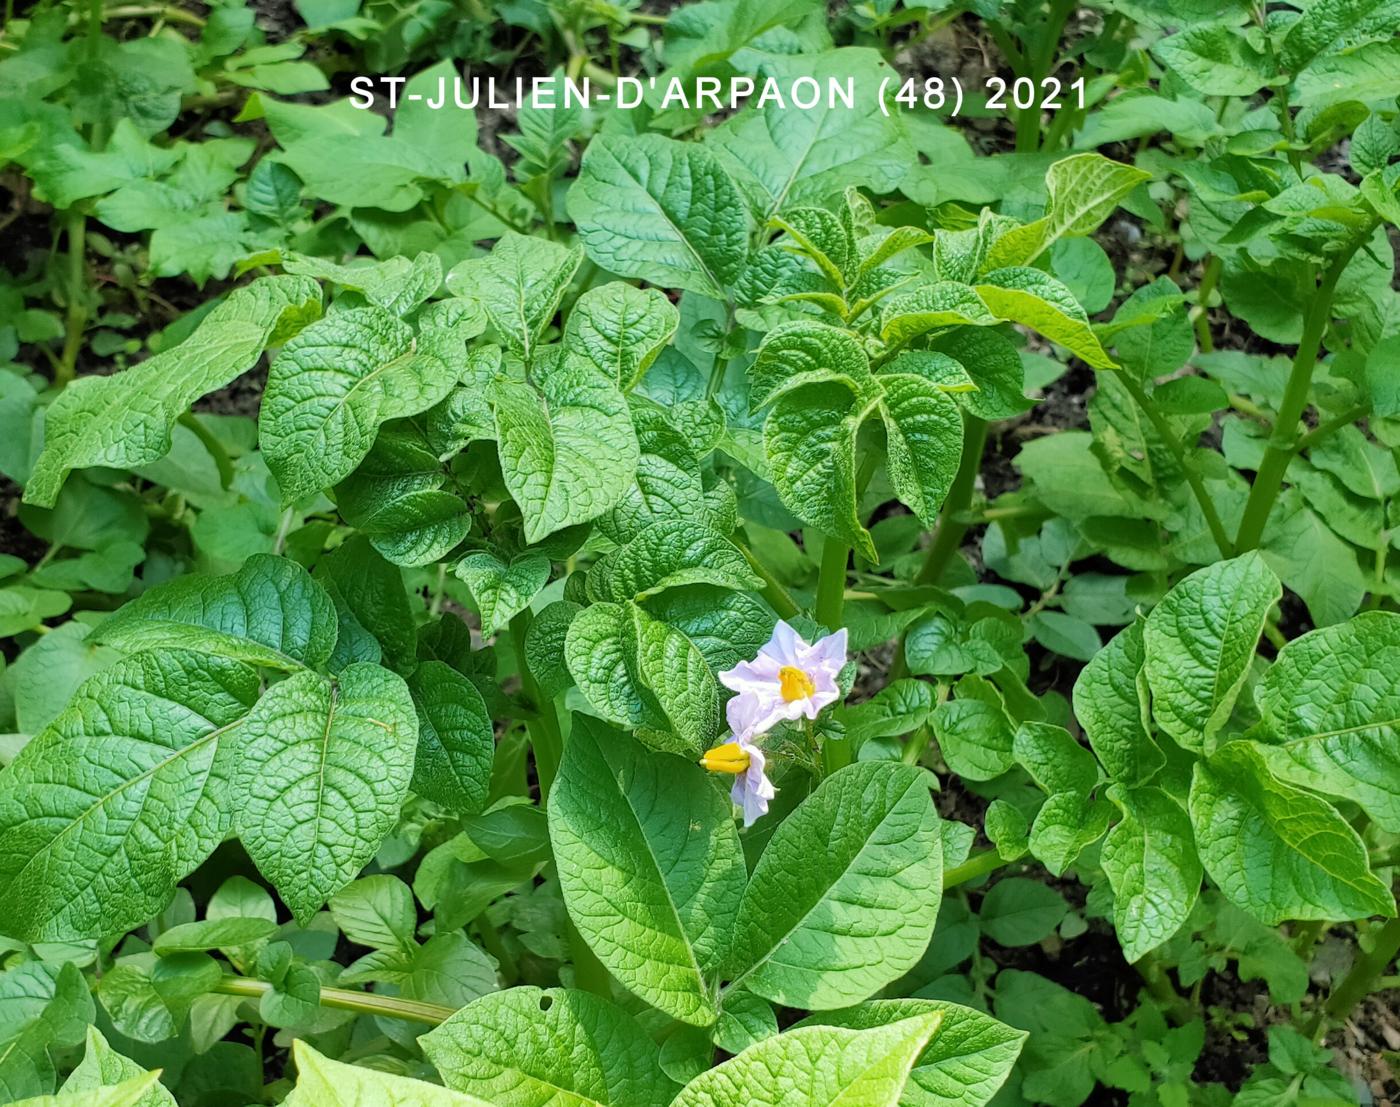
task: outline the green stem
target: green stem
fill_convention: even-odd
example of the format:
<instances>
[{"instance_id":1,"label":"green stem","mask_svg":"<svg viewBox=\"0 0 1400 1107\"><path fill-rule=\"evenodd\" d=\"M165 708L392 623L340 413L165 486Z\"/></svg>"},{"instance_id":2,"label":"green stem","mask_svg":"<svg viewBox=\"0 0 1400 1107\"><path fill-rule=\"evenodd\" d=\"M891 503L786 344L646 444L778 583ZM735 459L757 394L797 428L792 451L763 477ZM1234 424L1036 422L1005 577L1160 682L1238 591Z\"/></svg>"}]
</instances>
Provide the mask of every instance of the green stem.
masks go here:
<instances>
[{"instance_id":1,"label":"green stem","mask_svg":"<svg viewBox=\"0 0 1400 1107\"><path fill-rule=\"evenodd\" d=\"M973 855L961 864L944 871L942 885L944 891L987 875L1005 866L1008 862L1003 859L995 849L989 849Z\"/></svg>"},{"instance_id":2,"label":"green stem","mask_svg":"<svg viewBox=\"0 0 1400 1107\"><path fill-rule=\"evenodd\" d=\"M1334 990L1314 1022L1314 1033L1324 1018L1343 1022L1358 1004L1373 990L1376 983L1400 953L1400 918L1392 918L1375 934L1372 949L1360 955L1340 985Z\"/></svg>"},{"instance_id":3,"label":"green stem","mask_svg":"<svg viewBox=\"0 0 1400 1107\"><path fill-rule=\"evenodd\" d=\"M68 246L67 301L65 323L65 340L60 362L55 371L55 384L62 388L74 378L77 360L88 316L85 282L85 250L86 216L75 209L67 212L66 231Z\"/></svg>"},{"instance_id":4,"label":"green stem","mask_svg":"<svg viewBox=\"0 0 1400 1107\"><path fill-rule=\"evenodd\" d=\"M525 640L533 618L532 612L526 608L511 619L509 626L523 695L533 713L526 721L526 728L533 751L540 791L540 806L546 806L550 789L557 774L563 751L563 736L553 703L544 699L538 685L529 668L525 648Z\"/></svg>"},{"instance_id":5,"label":"green stem","mask_svg":"<svg viewBox=\"0 0 1400 1107\"><path fill-rule=\"evenodd\" d=\"M177 421L195 434L212 458L218 471L222 488L228 490L231 486L235 477L232 461L223 445L207 426L190 411L186 411L179 416Z\"/></svg>"},{"instance_id":6,"label":"green stem","mask_svg":"<svg viewBox=\"0 0 1400 1107\"><path fill-rule=\"evenodd\" d=\"M1370 413L1370 404L1360 404L1322 423L1315 428L1299 437L1294 444L1294 453L1300 453L1311 448L1338 430L1355 423Z\"/></svg>"},{"instance_id":7,"label":"green stem","mask_svg":"<svg viewBox=\"0 0 1400 1107\"><path fill-rule=\"evenodd\" d=\"M1204 517L1222 559L1231 556L1232 542L1199 474L1186 456L1185 450L1176 433L1142 386L1126 370L1118 377L1151 423L1181 469Z\"/></svg>"},{"instance_id":8,"label":"green stem","mask_svg":"<svg viewBox=\"0 0 1400 1107\"><path fill-rule=\"evenodd\" d=\"M454 1008L399 997L321 986L319 1000L320 1006L348 1010L367 1015L381 1015L433 1025L439 1025L456 1012ZM226 974L211 990L216 993L257 999L274 990L273 985L264 981Z\"/></svg>"},{"instance_id":9,"label":"green stem","mask_svg":"<svg viewBox=\"0 0 1400 1107\"><path fill-rule=\"evenodd\" d=\"M956 553L968 528L968 524L957 518L968 509L980 468L989 426L986 421L964 412L963 444L960 465L949 493L940 510L937 529L924 561L915 579L918 584L934 584L939 581L949 562Z\"/></svg>"},{"instance_id":10,"label":"green stem","mask_svg":"<svg viewBox=\"0 0 1400 1107\"><path fill-rule=\"evenodd\" d=\"M1296 450L1298 424L1308 403L1313 373L1326 329L1331 317L1332 302L1339 278L1360 245L1370 234L1369 230L1335 259L1326 271L1308 308L1300 343L1296 351L1272 435L1249 494L1234 545L1236 556L1258 547L1269 515L1276 501L1288 466Z\"/></svg>"},{"instance_id":11,"label":"green stem","mask_svg":"<svg viewBox=\"0 0 1400 1107\"><path fill-rule=\"evenodd\" d=\"M1221 274L1222 262L1220 256L1212 255L1206 264L1197 291L1197 306L1194 323L1198 347L1203 354L1214 351L1213 338L1210 329L1208 313L1209 300L1215 289Z\"/></svg>"},{"instance_id":12,"label":"green stem","mask_svg":"<svg viewBox=\"0 0 1400 1107\"><path fill-rule=\"evenodd\" d=\"M847 567L851 550L849 545L827 535L823 542L815 605L815 619L833 632L841 627L846 587Z\"/></svg>"},{"instance_id":13,"label":"green stem","mask_svg":"<svg viewBox=\"0 0 1400 1107\"><path fill-rule=\"evenodd\" d=\"M1150 954L1140 959L1134 966L1142 978L1148 990L1169 1020L1178 1025L1184 1025L1194 1017L1194 1012L1187 1000L1176 991L1161 965Z\"/></svg>"},{"instance_id":14,"label":"green stem","mask_svg":"<svg viewBox=\"0 0 1400 1107\"><path fill-rule=\"evenodd\" d=\"M566 917L566 934L574 968L574 986L607 999L612 999L611 976L576 928L571 917Z\"/></svg>"}]
</instances>

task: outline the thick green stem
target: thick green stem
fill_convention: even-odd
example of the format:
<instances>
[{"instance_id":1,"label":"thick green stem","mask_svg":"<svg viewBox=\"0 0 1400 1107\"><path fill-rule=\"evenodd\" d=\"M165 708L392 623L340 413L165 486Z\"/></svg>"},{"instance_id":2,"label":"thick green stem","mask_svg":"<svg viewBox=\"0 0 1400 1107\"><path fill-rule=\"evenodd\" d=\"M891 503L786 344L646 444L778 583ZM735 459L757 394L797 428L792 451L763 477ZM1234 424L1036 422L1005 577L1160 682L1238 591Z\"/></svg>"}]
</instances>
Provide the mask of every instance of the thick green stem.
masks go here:
<instances>
[{"instance_id":1,"label":"thick green stem","mask_svg":"<svg viewBox=\"0 0 1400 1107\"><path fill-rule=\"evenodd\" d=\"M322 986L319 999L321 1006L354 1011L360 1014L385 1016L437 1026L455 1013L455 1008L393 996ZM274 990L272 985L264 981L226 974L211 990L216 993L257 999Z\"/></svg>"},{"instance_id":2,"label":"thick green stem","mask_svg":"<svg viewBox=\"0 0 1400 1107\"><path fill-rule=\"evenodd\" d=\"M1361 236L1329 266L1308 308L1303 329L1270 441L1251 488L1234 545L1236 555L1255 549L1259 544L1269 515L1276 501L1288 466L1296 451L1299 422L1307 406L1314 369L1331 313L1333 298L1338 280L1362 241L1369 237L1369 232Z\"/></svg>"},{"instance_id":3,"label":"thick green stem","mask_svg":"<svg viewBox=\"0 0 1400 1107\"><path fill-rule=\"evenodd\" d=\"M1205 520L1222 559L1231 556L1232 543L1200 475L1192 464L1176 434L1153 400L1142 387L1128 372L1123 372L1119 378L1148 419L1181 468Z\"/></svg>"},{"instance_id":4,"label":"thick green stem","mask_svg":"<svg viewBox=\"0 0 1400 1107\"><path fill-rule=\"evenodd\" d=\"M1400 919L1392 918L1376 933L1370 952L1363 952L1354 963L1347 975L1332 993L1315 1022L1314 1033L1323 1017L1336 1021L1344 1021L1359 1003L1374 989L1377 982L1400 953Z\"/></svg>"},{"instance_id":5,"label":"thick green stem","mask_svg":"<svg viewBox=\"0 0 1400 1107\"><path fill-rule=\"evenodd\" d=\"M1210 299L1218 282L1222 268L1222 262L1219 256L1212 255L1206 263L1201 280L1197 288L1197 307L1194 320L1197 343L1202 353L1208 353L1214 350L1212 334L1210 330L1208 312Z\"/></svg>"},{"instance_id":6,"label":"thick green stem","mask_svg":"<svg viewBox=\"0 0 1400 1107\"><path fill-rule=\"evenodd\" d=\"M192 431L204 446L214 462L218 471L222 488L226 490L230 488L235 478L235 471L231 460L224 446L208 427L191 412L187 411L178 416L178 423Z\"/></svg>"},{"instance_id":7,"label":"thick green stem","mask_svg":"<svg viewBox=\"0 0 1400 1107\"><path fill-rule=\"evenodd\" d=\"M957 518L968 510L979 471L987 437L988 425L986 421L964 412L963 444L960 465L949 493L940 510L938 526L916 581L922 584L937 584L949 562L956 553L968 528L968 524Z\"/></svg>"},{"instance_id":8,"label":"thick green stem","mask_svg":"<svg viewBox=\"0 0 1400 1107\"><path fill-rule=\"evenodd\" d=\"M824 539L819 573L815 606L815 619L833 631L841 627L845 596L847 569L851 546L829 536Z\"/></svg>"},{"instance_id":9,"label":"thick green stem","mask_svg":"<svg viewBox=\"0 0 1400 1107\"><path fill-rule=\"evenodd\" d=\"M525 648L525 638L534 617L528 607L510 620L510 630L523 694L534 716L526 720L526 726L533 751L540 791L541 807L546 805L550 789L557 774L563 751L563 737L553 703L544 699L538 685L529 669Z\"/></svg>"},{"instance_id":10,"label":"thick green stem","mask_svg":"<svg viewBox=\"0 0 1400 1107\"><path fill-rule=\"evenodd\" d=\"M77 361L88 316L85 282L85 252L86 216L75 210L67 213L66 232L68 247L68 269L66 283L65 341L60 361L55 370L55 384L61 387L74 379Z\"/></svg>"},{"instance_id":11,"label":"thick green stem","mask_svg":"<svg viewBox=\"0 0 1400 1107\"><path fill-rule=\"evenodd\" d=\"M944 891L979 878L997 870L1008 864L995 849L988 849L970 857L961 864L945 870L942 885Z\"/></svg>"}]
</instances>

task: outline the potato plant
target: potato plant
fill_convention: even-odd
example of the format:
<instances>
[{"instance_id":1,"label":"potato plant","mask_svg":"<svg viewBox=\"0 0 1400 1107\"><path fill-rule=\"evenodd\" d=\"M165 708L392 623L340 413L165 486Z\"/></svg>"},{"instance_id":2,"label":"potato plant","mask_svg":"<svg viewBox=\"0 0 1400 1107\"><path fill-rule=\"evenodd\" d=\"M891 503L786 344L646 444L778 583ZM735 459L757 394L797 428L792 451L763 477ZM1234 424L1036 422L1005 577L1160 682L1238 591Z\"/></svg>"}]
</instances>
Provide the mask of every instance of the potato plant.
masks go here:
<instances>
[{"instance_id":1,"label":"potato plant","mask_svg":"<svg viewBox=\"0 0 1400 1107\"><path fill-rule=\"evenodd\" d=\"M601 1107L1359 1107L1395 1098L1400 793L1400 297L1393 278L1400 213L1400 9L1390 0L1315 0L1235 6L1022 0L1002 5L713 0L670 6L299 0L296 4L82 5L9 3L0 46L0 464L8 506L0 525L0 1101L38 1105ZM603 93L587 104L537 88L516 105L453 103L464 70L511 87L522 72ZM721 109L664 89L788 88ZM801 81L850 89L850 101L796 102Z\"/></svg>"}]
</instances>

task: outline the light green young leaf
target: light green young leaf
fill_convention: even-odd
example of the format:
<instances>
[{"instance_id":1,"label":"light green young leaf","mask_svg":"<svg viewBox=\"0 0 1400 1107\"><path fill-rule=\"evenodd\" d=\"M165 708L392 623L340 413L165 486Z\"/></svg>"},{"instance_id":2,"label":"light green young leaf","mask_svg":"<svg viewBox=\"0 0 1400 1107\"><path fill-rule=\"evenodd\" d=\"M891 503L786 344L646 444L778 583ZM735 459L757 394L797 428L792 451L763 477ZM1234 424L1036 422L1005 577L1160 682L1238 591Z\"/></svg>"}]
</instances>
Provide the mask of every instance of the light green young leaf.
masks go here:
<instances>
[{"instance_id":1,"label":"light green young leaf","mask_svg":"<svg viewBox=\"0 0 1400 1107\"><path fill-rule=\"evenodd\" d=\"M1144 673L1143 620L1137 619L1107 643L1087 664L1076 681L1073 693L1074 711L1098 759L1111 777L1130 788L1145 784L1165 763L1165 758L1150 734L1149 692Z\"/></svg>"},{"instance_id":2,"label":"light green young leaf","mask_svg":"<svg viewBox=\"0 0 1400 1107\"><path fill-rule=\"evenodd\" d=\"M315 281L303 277L271 276L234 291L204 319L185 341L123 372L108 376L88 376L72 382L46 411L43 448L25 489L24 502L53 507L68 471L96 465L126 470L157 461L170 450L173 425L196 399L229 383L254 364L266 346L283 342L320 314L321 292Z\"/></svg>"},{"instance_id":3,"label":"light green young leaf","mask_svg":"<svg viewBox=\"0 0 1400 1107\"><path fill-rule=\"evenodd\" d=\"M902 345L919 336L930 332L965 325L984 326L995 325L999 320L974 290L963 283L952 281L938 281L922 285L916 290L891 296L884 303L881 313L881 339L889 345Z\"/></svg>"},{"instance_id":4,"label":"light green young leaf","mask_svg":"<svg viewBox=\"0 0 1400 1107\"><path fill-rule=\"evenodd\" d=\"M1046 213L1041 219L1006 232L990 246L983 268L988 270L1011 266L1028 266L1057 239L1068 236L1081 236L1091 234L1133 189L1151 177L1150 173L1110 160L1097 153L1083 153L1069 156L1054 163L1045 175L1048 198Z\"/></svg>"},{"instance_id":5,"label":"light green young leaf","mask_svg":"<svg viewBox=\"0 0 1400 1107\"><path fill-rule=\"evenodd\" d=\"M271 366L259 416L259 439L268 464L278 481L284 505L328 488L348 477L368 454L383 421L422 413L445 397L466 368L464 337L451 329L425 329L415 336L412 328L381 307L366 307L339 311L314 324L286 344Z\"/></svg>"},{"instance_id":6,"label":"light green young leaf","mask_svg":"<svg viewBox=\"0 0 1400 1107\"><path fill-rule=\"evenodd\" d=\"M223 576L189 575L158 585L131 602L101 626L96 639L126 651L178 648L231 658L254 665L288 671L325 665L337 642L337 617L331 597L295 561L270 555L254 555L236 573Z\"/></svg>"},{"instance_id":7,"label":"light green young leaf","mask_svg":"<svg viewBox=\"0 0 1400 1107\"><path fill-rule=\"evenodd\" d=\"M369 302L402 317L427 300L438 290L443 278L441 261L435 254L420 252L413 258L398 256L365 265L341 265L318 257L290 252L283 254L283 268L287 273L315 278L361 292ZM485 329L485 319L481 316L462 337L474 337Z\"/></svg>"},{"instance_id":8,"label":"light green young leaf","mask_svg":"<svg viewBox=\"0 0 1400 1107\"><path fill-rule=\"evenodd\" d=\"M1063 284L1038 269L1020 266L997 269L986 274L973 289L995 317L1029 326L1096 369L1113 369L1118 367L1103 349L1079 303Z\"/></svg>"},{"instance_id":9,"label":"light green young leaf","mask_svg":"<svg viewBox=\"0 0 1400 1107\"><path fill-rule=\"evenodd\" d=\"M7 932L31 941L102 937L136 927L163 908L179 881L201 863L227 834L231 810L227 794L231 764L223 738L244 720L258 693L257 673L241 663L175 649L137 653L84 682L67 708L25 747L0 778L0 893L8 906L0 923Z\"/></svg>"},{"instance_id":10,"label":"light green young leaf","mask_svg":"<svg viewBox=\"0 0 1400 1107\"><path fill-rule=\"evenodd\" d=\"M867 1029L812 1025L801 1027L764 1040L692 1080L673 1101L672 1107L825 1107L898 1107L915 1061L938 1031L942 1015L934 1012Z\"/></svg>"},{"instance_id":11,"label":"light green young leaf","mask_svg":"<svg viewBox=\"0 0 1400 1107\"><path fill-rule=\"evenodd\" d=\"M491 388L497 428L498 448L504 480L524 517L526 542L533 543L565 527L592 520L618 503L635 474L639 450L626 399L613 381L590 363L565 355L535 366L535 386L500 377Z\"/></svg>"},{"instance_id":12,"label":"light green young leaf","mask_svg":"<svg viewBox=\"0 0 1400 1107\"><path fill-rule=\"evenodd\" d=\"M1161 62L1169 67L1196 91L1209 96L1249 96L1267 84L1274 74L1274 67L1267 56L1256 49L1237 28L1221 23L1193 25L1154 44L1151 50Z\"/></svg>"},{"instance_id":13,"label":"light green young leaf","mask_svg":"<svg viewBox=\"0 0 1400 1107\"><path fill-rule=\"evenodd\" d=\"M474 814L485 808L495 751L494 728L489 710L475 684L441 661L424 661L407 680L418 716L419 728L412 782L412 790L458 814Z\"/></svg>"},{"instance_id":14,"label":"light green young leaf","mask_svg":"<svg viewBox=\"0 0 1400 1107\"><path fill-rule=\"evenodd\" d=\"M673 1018L704 1026L716 1019L712 985L727 951L729 930L746 882L744 858L728 802L698 767L679 758L647 750L628 737L583 716L576 716L559 775L550 794L549 827L563 897L575 926L619 983Z\"/></svg>"},{"instance_id":15,"label":"light green young leaf","mask_svg":"<svg viewBox=\"0 0 1400 1107\"><path fill-rule=\"evenodd\" d=\"M771 103L741 113L713 130L706 140L752 196L761 221L794 205L818 203L851 187L867 188L878 194L895 189L917 158L898 110L880 111L879 96L882 81L899 81L891 68L875 49L847 47L819 54L804 53L790 57L770 53L759 66L758 81L771 78L787 89L797 77L810 77L825 87L829 79L854 86L855 108L825 96L809 110L794 110L791 103Z\"/></svg>"},{"instance_id":16,"label":"light green young leaf","mask_svg":"<svg viewBox=\"0 0 1400 1107\"><path fill-rule=\"evenodd\" d=\"M684 143L655 134L603 136L590 142L568 199L568 211L591 258L605 271L690 291L723 301L736 281L747 258L751 224L748 208L735 185L712 151L696 143Z\"/></svg>"},{"instance_id":17,"label":"light green young leaf","mask_svg":"<svg viewBox=\"0 0 1400 1107\"><path fill-rule=\"evenodd\" d=\"M598 521L598 528L611 540L623 545L652 524L665 521L686 520L702 523L711 521L699 459L690 440L671 423L667 410L649 400L634 395L629 398L632 422L637 435L640 452L634 481L629 484L620 502Z\"/></svg>"},{"instance_id":18,"label":"light green young leaf","mask_svg":"<svg viewBox=\"0 0 1400 1107\"><path fill-rule=\"evenodd\" d=\"M851 1008L819 1014L806 1022L863 1030L886 1025L916 1016L934 1014L942 1016L937 1032L917 1059L898 1103L903 1107L982 1107L991 1100L1009 1075L1027 1037L1026 1032L1007 1025L978 1010L943 1000L911 999L874 1000Z\"/></svg>"},{"instance_id":19,"label":"light green young leaf","mask_svg":"<svg viewBox=\"0 0 1400 1107\"><path fill-rule=\"evenodd\" d=\"M1201 569L1181 580L1149 614L1143 631L1144 672L1152 694L1152 714L1160 728L1187 749L1203 752L1228 720L1251 663L1268 614L1281 595L1280 583L1257 552L1253 552Z\"/></svg>"},{"instance_id":20,"label":"light green young leaf","mask_svg":"<svg viewBox=\"0 0 1400 1107\"><path fill-rule=\"evenodd\" d=\"M588 290L573 305L565 325L563 343L566 348L587 358L625 391L630 391L673 337L679 324L679 311L658 288L640 289L622 282L611 282Z\"/></svg>"},{"instance_id":21,"label":"light green young leaf","mask_svg":"<svg viewBox=\"0 0 1400 1107\"><path fill-rule=\"evenodd\" d=\"M989 682L978 676L966 676L956 684L954 698L941 703L930 719L941 751L950 768L961 776L977 781L990 780L1011 768L1015 762L1013 751L1014 731L998 692Z\"/></svg>"},{"instance_id":22,"label":"light green young leaf","mask_svg":"<svg viewBox=\"0 0 1400 1107\"><path fill-rule=\"evenodd\" d=\"M329 910L337 926L349 941L375 949L397 949L411 955L416 949L417 916L412 891L398 878L385 874L376 874L355 880L332 896L329 901Z\"/></svg>"},{"instance_id":23,"label":"light green young leaf","mask_svg":"<svg viewBox=\"0 0 1400 1107\"><path fill-rule=\"evenodd\" d=\"M651 1107L670 1103L676 1088L660 1069L658 1047L633 1018L608 1001L585 991L516 987L478 999L418 1040L424 1052L450 1087L482 1098L497 1107L537 1107L552 1103L574 1107Z\"/></svg>"},{"instance_id":24,"label":"light green young leaf","mask_svg":"<svg viewBox=\"0 0 1400 1107\"><path fill-rule=\"evenodd\" d=\"M879 560L872 539L860 520L857 505L855 450L860 425L878 403L880 393L858 396L845 388L819 383L783 394L772 407L764 426L764 445L773 483L787 510L828 537L849 544L871 563Z\"/></svg>"},{"instance_id":25,"label":"light green young leaf","mask_svg":"<svg viewBox=\"0 0 1400 1107\"><path fill-rule=\"evenodd\" d=\"M1075 791L1063 791L1050 794L1037 812L1027 839L1027 848L1055 876L1062 876L1077 860L1084 849L1101 838L1109 826L1111 810L1106 801Z\"/></svg>"},{"instance_id":26,"label":"light green young leaf","mask_svg":"<svg viewBox=\"0 0 1400 1107\"><path fill-rule=\"evenodd\" d=\"M231 788L236 829L249 854L303 926L327 899L357 875L395 824L412 775L419 726L409 690L401 678L378 666L358 662L347 667L333 680L309 672L297 673L268 690L247 718L241 735L239 764Z\"/></svg>"},{"instance_id":27,"label":"light green young leaf","mask_svg":"<svg viewBox=\"0 0 1400 1107\"><path fill-rule=\"evenodd\" d=\"M942 881L942 853L937 818L923 771L897 762L859 762L830 775L779 826L757 864L735 921L728 990L740 987L780 1004L818 1010L861 1001L912 967L925 950L938 912L939 896L927 894ZM861 903L861 924L852 925L847 904ZM821 841L824 848L813 853L811 842Z\"/></svg>"},{"instance_id":28,"label":"light green young leaf","mask_svg":"<svg viewBox=\"0 0 1400 1107\"><path fill-rule=\"evenodd\" d=\"M508 624L511 618L526 608L534 597L548 583L551 567L548 557L537 553L524 553L511 558L508 564L488 551L476 551L463 558L456 567L456 575L466 583L476 603L481 617L482 633L487 636L493 635Z\"/></svg>"},{"instance_id":29,"label":"light green young leaf","mask_svg":"<svg viewBox=\"0 0 1400 1107\"><path fill-rule=\"evenodd\" d=\"M78 965L71 960L60 965L32 960L18 963L0 974L0 1094L8 1102L41 1094L55 1086L54 1052L80 1044L96 1012L89 985Z\"/></svg>"},{"instance_id":30,"label":"light green young leaf","mask_svg":"<svg viewBox=\"0 0 1400 1107\"><path fill-rule=\"evenodd\" d=\"M114 1050L96 1026L90 1026L87 1031L86 1046L82 1062L74 1069L60 1088L60 1095L88 1094L93 1102L100 1102L103 1095L123 1087L127 1090L141 1086L140 1081L150 1080L138 1096L127 1101L133 1107L178 1107L176 1099L158 1080L158 1073L152 1073Z\"/></svg>"},{"instance_id":31,"label":"light green young leaf","mask_svg":"<svg viewBox=\"0 0 1400 1107\"><path fill-rule=\"evenodd\" d=\"M897 495L927 527L932 527L958 469L962 453L962 417L954 401L921 376L887 373L878 377L883 393L880 402L880 412L885 425L887 446L886 465Z\"/></svg>"},{"instance_id":32,"label":"light green young leaf","mask_svg":"<svg viewBox=\"0 0 1400 1107\"><path fill-rule=\"evenodd\" d=\"M508 231L499 239L488 256L463 260L448 273L447 286L454 294L475 300L484 308L503 344L529 361L533 358L543 333L553 319L583 256L582 251L565 247L541 238L529 237Z\"/></svg>"},{"instance_id":33,"label":"light green young leaf","mask_svg":"<svg viewBox=\"0 0 1400 1107\"><path fill-rule=\"evenodd\" d=\"M284 1107L490 1107L487 1101L426 1082L370 1068L342 1063L325 1057L300 1038L292 1044L297 1073L296 1086L283 1101Z\"/></svg>"},{"instance_id":34,"label":"light green young leaf","mask_svg":"<svg viewBox=\"0 0 1400 1107\"><path fill-rule=\"evenodd\" d=\"M783 394L807 384L839 382L857 394L869 388L871 377L869 359L857 335L846 329L808 320L782 323L766 335L749 370L751 412L761 410Z\"/></svg>"},{"instance_id":35,"label":"light green young leaf","mask_svg":"<svg viewBox=\"0 0 1400 1107\"><path fill-rule=\"evenodd\" d=\"M629 599L639 601L677 587L696 584L708 584L736 590L756 590L762 587L762 580L756 575L741 551L723 535L704 525L681 520L655 523L639 534L620 550L600 560L590 572L588 579L589 592L598 600L620 602Z\"/></svg>"},{"instance_id":36,"label":"light green young leaf","mask_svg":"<svg viewBox=\"0 0 1400 1107\"><path fill-rule=\"evenodd\" d=\"M1256 747L1245 740L1228 743L1195 765L1189 809L1203 866L1228 899L1270 927L1287 920L1340 920L1395 913L1395 902L1387 886L1369 870L1365 844L1331 803L1274 778Z\"/></svg>"},{"instance_id":37,"label":"light green young leaf","mask_svg":"<svg viewBox=\"0 0 1400 1107\"><path fill-rule=\"evenodd\" d=\"M1295 782L1357 802L1385 831L1400 832L1400 615L1378 611L1363 613L1346 623L1317 630L1291 641L1280 652L1255 692L1265 736L1276 745L1259 749L1274 771Z\"/></svg>"},{"instance_id":38,"label":"light green young leaf","mask_svg":"<svg viewBox=\"0 0 1400 1107\"><path fill-rule=\"evenodd\" d=\"M149 1104L162 1103L174 1103L173 1099L151 1099L151 1095L158 1095L160 1071L151 1071L135 1076L116 1085L73 1091L61 1091L53 1095L44 1095L12 1101L11 1107L145 1107Z\"/></svg>"},{"instance_id":39,"label":"light green young leaf","mask_svg":"<svg viewBox=\"0 0 1400 1107\"><path fill-rule=\"evenodd\" d=\"M1132 963L1174 935L1187 920L1197 900L1202 878L1202 865L1196 851L1190 819L1178 803L1158 788L1133 788L1113 784L1107 793L1123 816L1109 831L1099 857L1114 894L1114 925L1126 959Z\"/></svg>"}]
</instances>

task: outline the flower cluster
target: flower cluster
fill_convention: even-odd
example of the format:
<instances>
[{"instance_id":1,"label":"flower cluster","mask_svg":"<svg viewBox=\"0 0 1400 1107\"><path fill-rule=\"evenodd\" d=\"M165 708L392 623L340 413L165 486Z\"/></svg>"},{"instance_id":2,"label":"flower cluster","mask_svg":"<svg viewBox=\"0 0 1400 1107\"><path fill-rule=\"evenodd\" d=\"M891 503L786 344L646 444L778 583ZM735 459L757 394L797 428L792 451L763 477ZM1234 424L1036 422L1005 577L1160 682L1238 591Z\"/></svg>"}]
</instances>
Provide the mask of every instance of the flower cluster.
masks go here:
<instances>
[{"instance_id":1,"label":"flower cluster","mask_svg":"<svg viewBox=\"0 0 1400 1107\"><path fill-rule=\"evenodd\" d=\"M840 698L838 675L846 663L847 633L844 628L809 645L787 622L779 620L768 643L761 647L756 657L719 674L720 682L736 693L727 704L727 720L734 739L707 752L699 763L708 770L732 773L736 777L731 794L735 804L742 808L746 828L766 813L776 790L766 774L766 759L756 740L782 721L792 721L802 717L814 720L822 709Z\"/></svg>"}]
</instances>

